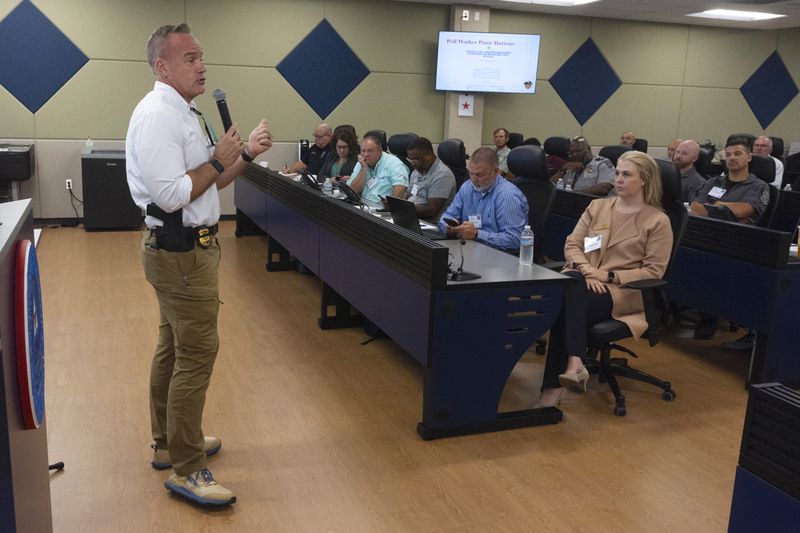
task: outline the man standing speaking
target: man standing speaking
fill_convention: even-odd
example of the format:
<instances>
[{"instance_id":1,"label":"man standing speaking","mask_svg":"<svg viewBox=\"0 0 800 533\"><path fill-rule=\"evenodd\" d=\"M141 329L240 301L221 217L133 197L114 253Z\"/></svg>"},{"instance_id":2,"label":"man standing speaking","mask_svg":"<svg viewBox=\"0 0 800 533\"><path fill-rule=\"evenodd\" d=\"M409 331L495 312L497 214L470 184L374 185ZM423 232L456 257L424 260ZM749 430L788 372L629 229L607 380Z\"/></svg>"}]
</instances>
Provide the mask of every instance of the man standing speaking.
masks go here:
<instances>
[{"instance_id":1,"label":"man standing speaking","mask_svg":"<svg viewBox=\"0 0 800 533\"><path fill-rule=\"evenodd\" d=\"M234 123L217 142L192 99L205 92L206 73L201 46L186 23L175 26L167 25L156 29L147 41L147 59L156 79L154 88L139 102L132 115L126 138L127 179L133 200L146 212L142 254L145 277L155 290L160 310L159 336L151 368L150 387L150 409L154 454L152 465L158 469L174 469L165 484L167 489L202 505L218 506L233 504L236 500L233 493L216 482L206 466L206 456L217 452L221 446L220 439L203 435L202 417L206 394L219 344L217 329L219 247L216 236L220 209L218 191L231 183L252 159L271 147L272 139L266 120L262 119L244 144Z\"/></svg>"}]
</instances>

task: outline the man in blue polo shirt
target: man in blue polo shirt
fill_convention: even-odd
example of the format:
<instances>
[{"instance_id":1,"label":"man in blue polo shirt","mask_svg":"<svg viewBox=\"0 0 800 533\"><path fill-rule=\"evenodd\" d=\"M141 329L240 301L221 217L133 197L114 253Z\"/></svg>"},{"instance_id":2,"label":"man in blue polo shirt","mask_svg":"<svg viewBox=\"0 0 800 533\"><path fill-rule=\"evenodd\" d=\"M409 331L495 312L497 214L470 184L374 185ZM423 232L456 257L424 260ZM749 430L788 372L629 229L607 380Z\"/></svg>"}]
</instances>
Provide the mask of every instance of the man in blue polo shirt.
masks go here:
<instances>
[{"instance_id":1,"label":"man in blue polo shirt","mask_svg":"<svg viewBox=\"0 0 800 533\"><path fill-rule=\"evenodd\" d=\"M367 205L375 207L382 207L381 197L385 197L389 195L404 199L407 195L408 181L408 168L400 159L393 155L382 151L381 139L367 134L362 141L360 155L347 184L361 195L361 200Z\"/></svg>"},{"instance_id":2,"label":"man in blue polo shirt","mask_svg":"<svg viewBox=\"0 0 800 533\"><path fill-rule=\"evenodd\" d=\"M484 147L473 152L469 164L470 180L462 185L452 202L443 215L439 225L440 230L467 240L475 240L501 250L517 250L520 245L520 235L528 219L528 202L518 187L500 176L498 155L493 149ZM444 219L454 219L461 223L456 226L449 226Z\"/></svg>"}]
</instances>

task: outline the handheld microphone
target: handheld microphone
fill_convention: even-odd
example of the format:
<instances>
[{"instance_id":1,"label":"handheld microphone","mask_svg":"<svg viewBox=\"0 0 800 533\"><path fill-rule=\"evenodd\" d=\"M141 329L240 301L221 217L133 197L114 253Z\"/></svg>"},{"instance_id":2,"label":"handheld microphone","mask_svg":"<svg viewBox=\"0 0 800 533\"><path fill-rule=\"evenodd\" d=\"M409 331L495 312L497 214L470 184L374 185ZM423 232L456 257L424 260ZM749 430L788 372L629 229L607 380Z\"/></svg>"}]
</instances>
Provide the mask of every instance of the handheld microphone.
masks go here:
<instances>
[{"instance_id":1,"label":"handheld microphone","mask_svg":"<svg viewBox=\"0 0 800 533\"><path fill-rule=\"evenodd\" d=\"M230 129L232 122L228 107L226 100L226 94L224 90L218 88L213 91L212 95L217 104L225 133Z\"/></svg>"}]
</instances>

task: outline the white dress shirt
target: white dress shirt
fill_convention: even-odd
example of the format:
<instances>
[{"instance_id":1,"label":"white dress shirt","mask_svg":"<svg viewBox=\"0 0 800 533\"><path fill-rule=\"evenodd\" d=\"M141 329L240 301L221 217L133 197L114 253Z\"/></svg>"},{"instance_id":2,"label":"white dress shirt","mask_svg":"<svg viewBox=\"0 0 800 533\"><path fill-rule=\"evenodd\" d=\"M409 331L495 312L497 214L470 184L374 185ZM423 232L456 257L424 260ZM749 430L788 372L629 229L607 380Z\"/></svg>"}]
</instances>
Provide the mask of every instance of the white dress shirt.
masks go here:
<instances>
[{"instance_id":1,"label":"white dress shirt","mask_svg":"<svg viewBox=\"0 0 800 533\"><path fill-rule=\"evenodd\" d=\"M141 100L133 112L126 137L126 157L127 179L133 200L144 211L149 203L153 202L169 214L183 207L183 226L188 227L217 224L220 214L219 198L216 184L212 185L195 200L190 202L192 182L187 172L197 168L211 159L214 148L199 122L198 116L193 112L194 101L188 103L169 85L156 81L154 89ZM144 220L149 228L162 225L162 221L149 216Z\"/></svg>"},{"instance_id":2,"label":"white dress shirt","mask_svg":"<svg viewBox=\"0 0 800 533\"><path fill-rule=\"evenodd\" d=\"M771 156L775 162L775 180L770 185L776 186L780 190L783 179L784 166L780 159Z\"/></svg>"}]
</instances>

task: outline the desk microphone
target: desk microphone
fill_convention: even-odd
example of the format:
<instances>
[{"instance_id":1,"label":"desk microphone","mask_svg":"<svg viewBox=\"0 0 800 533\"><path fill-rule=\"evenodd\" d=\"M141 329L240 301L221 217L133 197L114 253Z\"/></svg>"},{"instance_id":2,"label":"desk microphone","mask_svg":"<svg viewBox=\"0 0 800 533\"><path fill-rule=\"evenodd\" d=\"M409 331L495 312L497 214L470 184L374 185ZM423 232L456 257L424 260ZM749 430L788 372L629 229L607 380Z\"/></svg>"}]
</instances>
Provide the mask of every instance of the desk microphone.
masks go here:
<instances>
[{"instance_id":1,"label":"desk microphone","mask_svg":"<svg viewBox=\"0 0 800 533\"><path fill-rule=\"evenodd\" d=\"M218 88L213 91L212 95L217 104L223 126L224 132L226 132L230 129L232 122L228 107L226 100L226 94L224 90Z\"/></svg>"},{"instance_id":2,"label":"desk microphone","mask_svg":"<svg viewBox=\"0 0 800 533\"><path fill-rule=\"evenodd\" d=\"M467 272L463 270L464 258L463 248L466 244L465 239L460 239L460 245L459 247L461 259L460 265L457 269L452 272L449 279L452 281L467 281L477 279L481 277L480 275L473 273Z\"/></svg>"}]
</instances>

